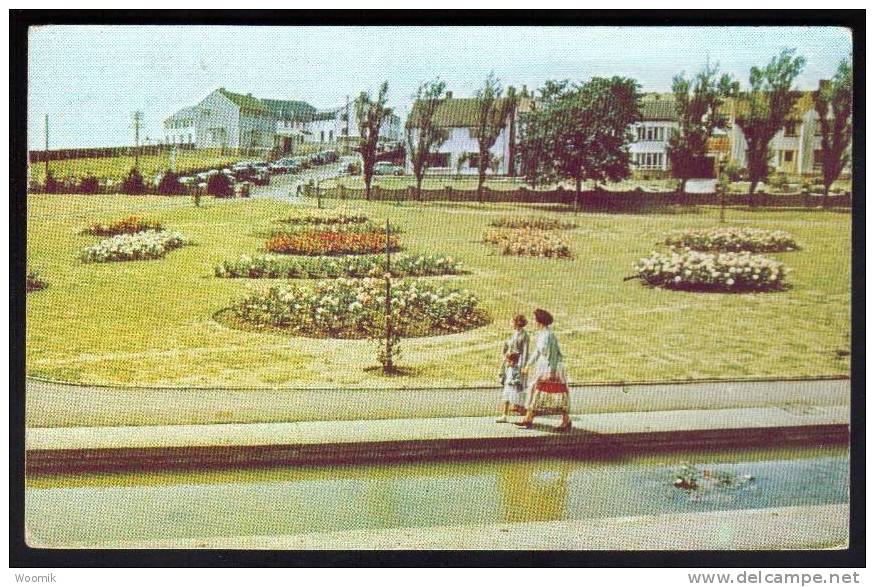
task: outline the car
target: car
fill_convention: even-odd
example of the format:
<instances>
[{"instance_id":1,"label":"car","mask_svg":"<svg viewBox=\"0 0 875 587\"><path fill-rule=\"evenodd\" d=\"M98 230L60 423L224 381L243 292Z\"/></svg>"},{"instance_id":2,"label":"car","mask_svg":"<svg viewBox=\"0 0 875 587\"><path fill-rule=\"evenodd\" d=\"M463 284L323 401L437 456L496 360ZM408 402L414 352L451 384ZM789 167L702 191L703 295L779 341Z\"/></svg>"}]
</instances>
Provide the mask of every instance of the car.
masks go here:
<instances>
[{"instance_id":1,"label":"car","mask_svg":"<svg viewBox=\"0 0 875 587\"><path fill-rule=\"evenodd\" d=\"M403 167L393 164L389 162L377 162L374 166L374 175L394 175L399 176L404 174L404 170Z\"/></svg>"},{"instance_id":2,"label":"car","mask_svg":"<svg viewBox=\"0 0 875 587\"><path fill-rule=\"evenodd\" d=\"M257 185L268 185L270 182L270 170L267 164L263 162L244 162L237 163L231 167L231 171L234 178L238 181L248 181Z\"/></svg>"}]
</instances>

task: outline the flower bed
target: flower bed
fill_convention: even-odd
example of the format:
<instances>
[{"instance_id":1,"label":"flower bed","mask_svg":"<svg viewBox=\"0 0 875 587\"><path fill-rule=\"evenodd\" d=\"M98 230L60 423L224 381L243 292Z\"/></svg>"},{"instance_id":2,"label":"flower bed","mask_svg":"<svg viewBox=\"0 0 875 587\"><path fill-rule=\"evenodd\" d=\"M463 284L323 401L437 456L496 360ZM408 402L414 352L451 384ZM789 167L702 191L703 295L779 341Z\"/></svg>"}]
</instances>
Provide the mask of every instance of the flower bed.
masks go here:
<instances>
[{"instance_id":1,"label":"flower bed","mask_svg":"<svg viewBox=\"0 0 875 587\"><path fill-rule=\"evenodd\" d=\"M294 258L272 255L263 255L252 257L243 255L236 261L225 261L215 267L215 276L222 278L346 278L378 277L385 274L385 257L381 255L368 255L345 257L326 257ZM431 255L399 255L391 257L391 273L395 277L449 275L462 273L462 264L451 257Z\"/></svg>"},{"instance_id":2,"label":"flower bed","mask_svg":"<svg viewBox=\"0 0 875 587\"><path fill-rule=\"evenodd\" d=\"M317 226L302 224L287 224L281 227L268 230L258 234L271 238L282 235L294 235L308 233L324 232L353 233L378 233L385 234L386 224L379 225L371 221L364 221L366 222L354 223L322 224ZM390 234L398 234L403 231L398 225L390 224Z\"/></svg>"},{"instance_id":3,"label":"flower bed","mask_svg":"<svg viewBox=\"0 0 875 587\"><path fill-rule=\"evenodd\" d=\"M122 234L132 234L148 230L153 231L160 231L164 228L161 223L156 221L146 220L138 216L133 215L125 218L107 223L94 223L84 230L82 234L89 234L97 236L112 236Z\"/></svg>"},{"instance_id":4,"label":"flower bed","mask_svg":"<svg viewBox=\"0 0 875 587\"><path fill-rule=\"evenodd\" d=\"M640 260L634 265L639 277L650 285L672 289L735 292L780 290L784 288L787 270L783 263L766 257L745 252L712 253L708 252L688 251L681 252L673 251L667 254L652 251L650 256Z\"/></svg>"},{"instance_id":5,"label":"flower bed","mask_svg":"<svg viewBox=\"0 0 875 587\"><path fill-rule=\"evenodd\" d=\"M744 228L728 227L722 228L691 230L673 233L666 238L665 244L676 247L687 247L694 250L737 252L743 251L756 252L776 252L797 250L798 246L791 235L783 231L777 231L754 228Z\"/></svg>"},{"instance_id":6,"label":"flower bed","mask_svg":"<svg viewBox=\"0 0 875 587\"><path fill-rule=\"evenodd\" d=\"M485 232L483 238L484 242L497 245L503 255L530 256L539 257L568 258L572 257L568 244L562 239L546 231L529 229L492 229Z\"/></svg>"},{"instance_id":7,"label":"flower bed","mask_svg":"<svg viewBox=\"0 0 875 587\"><path fill-rule=\"evenodd\" d=\"M489 225L497 228L518 229L556 230L571 229L578 227L575 223L569 222L563 220L545 217L533 217L510 216L499 218L491 221Z\"/></svg>"},{"instance_id":8,"label":"flower bed","mask_svg":"<svg viewBox=\"0 0 875 587\"><path fill-rule=\"evenodd\" d=\"M293 216L279 219L278 222L290 224L313 225L350 225L368 222L368 217L361 213L337 213L329 215L311 215Z\"/></svg>"},{"instance_id":9,"label":"flower bed","mask_svg":"<svg viewBox=\"0 0 875 587\"><path fill-rule=\"evenodd\" d=\"M26 292L38 291L46 288L48 284L42 277L36 269L29 269L26 276Z\"/></svg>"},{"instance_id":10,"label":"flower bed","mask_svg":"<svg viewBox=\"0 0 875 587\"><path fill-rule=\"evenodd\" d=\"M169 251L187 244L185 237L177 232L148 230L132 234L121 234L103 240L96 244L83 249L80 254L80 259L85 263L157 259L162 257Z\"/></svg>"},{"instance_id":11,"label":"flower bed","mask_svg":"<svg viewBox=\"0 0 875 587\"><path fill-rule=\"evenodd\" d=\"M265 248L268 252L286 254L314 256L332 256L336 255L377 253L386 251L386 234L379 232L366 232L362 233L338 231L308 231L297 233L288 234L284 233L275 235L266 241ZM389 236L389 251L396 251L400 249L400 240L395 236Z\"/></svg>"},{"instance_id":12,"label":"flower bed","mask_svg":"<svg viewBox=\"0 0 875 587\"><path fill-rule=\"evenodd\" d=\"M312 337L353 338L371 338L380 334L385 324L385 281L378 279L351 280L341 279L315 283L313 287L281 285L253 292L232 306L231 313L237 322L248 327L278 329L298 335ZM479 306L479 300L472 292L442 285L412 280L402 280L391 285L393 324L396 332L405 337L445 334L467 330L483 325L488 321L488 315Z\"/></svg>"}]
</instances>

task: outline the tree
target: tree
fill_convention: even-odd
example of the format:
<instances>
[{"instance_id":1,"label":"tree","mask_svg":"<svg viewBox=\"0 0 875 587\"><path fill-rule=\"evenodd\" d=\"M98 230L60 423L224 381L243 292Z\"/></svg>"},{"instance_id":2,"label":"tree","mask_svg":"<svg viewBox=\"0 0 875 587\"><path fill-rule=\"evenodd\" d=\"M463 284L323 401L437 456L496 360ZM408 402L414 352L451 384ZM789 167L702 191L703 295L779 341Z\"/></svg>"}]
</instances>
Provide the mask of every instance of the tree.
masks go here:
<instances>
[{"instance_id":1,"label":"tree","mask_svg":"<svg viewBox=\"0 0 875 587\"><path fill-rule=\"evenodd\" d=\"M744 135L747 149L746 154L748 165L750 205L754 205L753 195L757 184L768 177L770 150L769 145L774 136L783 125L796 99L796 95L792 88L794 81L804 68L805 60L802 56L794 56L796 50L784 49L764 68L751 67L749 79L750 89L739 101L736 121Z\"/></svg>"},{"instance_id":2,"label":"tree","mask_svg":"<svg viewBox=\"0 0 875 587\"><path fill-rule=\"evenodd\" d=\"M579 205L582 197L582 183L587 180L602 181L617 181L629 176L629 145L632 139L629 127L640 119L640 95L638 83L633 79L614 76L610 78L594 78L583 84L549 81L541 91L541 107L543 114L536 119L543 128L533 130L549 140L547 159L552 173L558 178L574 180L576 188L575 204Z\"/></svg>"},{"instance_id":3,"label":"tree","mask_svg":"<svg viewBox=\"0 0 875 587\"><path fill-rule=\"evenodd\" d=\"M407 145L416 182L416 194L417 200L421 200L423 179L429 164L429 157L433 148L440 146L448 139L449 134L447 129L439 127L435 124L435 115L438 109L447 99L445 94L446 84L438 78L420 85L415 96L414 106L407 123Z\"/></svg>"},{"instance_id":4,"label":"tree","mask_svg":"<svg viewBox=\"0 0 875 587\"><path fill-rule=\"evenodd\" d=\"M381 85L375 101L368 92L361 92L355 102L356 116L360 134L358 150L362 157L362 163L365 186L365 196L369 201L370 197L374 166L376 161L376 149L383 120L391 113L391 109L386 107L388 88L388 82L384 81Z\"/></svg>"},{"instance_id":5,"label":"tree","mask_svg":"<svg viewBox=\"0 0 875 587\"><path fill-rule=\"evenodd\" d=\"M491 72L486 80L484 85L477 93L475 97L475 105L477 112L477 120L476 133L478 141L478 154L477 158L478 180L477 194L479 203L483 201L482 195L487 171L492 161L491 149L495 144L499 135L506 125L508 117L514 112L516 97L513 88L509 88L506 97L502 97L503 91L498 79Z\"/></svg>"},{"instance_id":6,"label":"tree","mask_svg":"<svg viewBox=\"0 0 875 587\"><path fill-rule=\"evenodd\" d=\"M673 78L672 88L678 120L678 127L671 135L668 142L668 156L671 163L672 173L679 181L678 189L683 194L687 180L700 174L706 159L709 139L715 130L728 128L728 121L720 111L724 100L736 94L738 85L727 73L718 77L718 67L707 64L693 79L687 79L682 72Z\"/></svg>"},{"instance_id":7,"label":"tree","mask_svg":"<svg viewBox=\"0 0 875 587\"><path fill-rule=\"evenodd\" d=\"M828 200L829 189L849 162L850 156L849 148L852 135L852 106L853 92L852 67L846 59L840 63L837 72L831 80L824 82L814 96L816 110L818 114L821 133L822 170L824 189L824 206Z\"/></svg>"},{"instance_id":8,"label":"tree","mask_svg":"<svg viewBox=\"0 0 875 587\"><path fill-rule=\"evenodd\" d=\"M546 135L550 125L544 120L545 112L534 104L530 111L520 114L519 129L518 150L520 158L520 172L533 189L540 183L546 183L552 179L551 175L550 137Z\"/></svg>"}]
</instances>

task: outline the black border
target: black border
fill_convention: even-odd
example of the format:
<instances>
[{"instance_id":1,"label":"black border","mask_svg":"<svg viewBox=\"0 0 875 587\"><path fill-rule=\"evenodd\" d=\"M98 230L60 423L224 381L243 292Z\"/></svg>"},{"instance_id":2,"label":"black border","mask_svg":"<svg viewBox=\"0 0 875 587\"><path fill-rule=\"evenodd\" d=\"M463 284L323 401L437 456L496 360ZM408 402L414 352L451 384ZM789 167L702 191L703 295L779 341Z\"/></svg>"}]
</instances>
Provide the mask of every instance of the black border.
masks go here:
<instances>
[{"instance_id":1,"label":"black border","mask_svg":"<svg viewBox=\"0 0 875 587\"><path fill-rule=\"evenodd\" d=\"M758 11L718 10L587 11L395 11L153 10L10 10L10 499L10 567L179 567L424 566L595 567L865 567L865 62L865 10L780 10ZM759 26L841 26L853 31L854 105L852 243L851 436L850 545L848 550L712 552L708 551L547 551L543 552L429 551L258 551L220 550L54 550L29 548L24 541L25 304L26 236L27 27L48 24L280 25L556 25L717 26L736 25Z\"/></svg>"}]
</instances>

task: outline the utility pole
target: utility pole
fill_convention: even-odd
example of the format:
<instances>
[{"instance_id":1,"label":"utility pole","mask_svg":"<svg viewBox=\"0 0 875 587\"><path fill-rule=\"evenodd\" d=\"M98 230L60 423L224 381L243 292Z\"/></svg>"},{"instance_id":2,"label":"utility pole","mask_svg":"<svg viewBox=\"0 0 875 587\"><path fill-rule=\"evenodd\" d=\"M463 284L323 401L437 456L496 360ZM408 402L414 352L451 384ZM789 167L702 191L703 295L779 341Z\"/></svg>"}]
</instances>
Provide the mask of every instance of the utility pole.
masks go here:
<instances>
[{"instance_id":1,"label":"utility pole","mask_svg":"<svg viewBox=\"0 0 875 587\"><path fill-rule=\"evenodd\" d=\"M45 172L45 180L47 181L50 173L49 168L49 116L47 113L45 116L45 150L44 154Z\"/></svg>"},{"instance_id":2,"label":"utility pole","mask_svg":"<svg viewBox=\"0 0 875 587\"><path fill-rule=\"evenodd\" d=\"M140 126L142 122L143 118L143 111L135 111L132 115L134 127L134 153L135 163L134 167L138 169L139 167L139 134Z\"/></svg>"}]
</instances>

